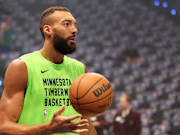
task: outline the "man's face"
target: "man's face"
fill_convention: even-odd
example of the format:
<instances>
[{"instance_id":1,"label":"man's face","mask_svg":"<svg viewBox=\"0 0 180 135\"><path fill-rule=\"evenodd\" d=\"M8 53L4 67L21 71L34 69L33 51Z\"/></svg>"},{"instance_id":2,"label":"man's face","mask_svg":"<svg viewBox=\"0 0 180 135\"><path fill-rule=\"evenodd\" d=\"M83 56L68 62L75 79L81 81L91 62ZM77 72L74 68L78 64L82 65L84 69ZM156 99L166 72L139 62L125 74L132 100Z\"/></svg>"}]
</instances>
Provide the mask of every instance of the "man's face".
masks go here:
<instances>
[{"instance_id":1,"label":"man's face","mask_svg":"<svg viewBox=\"0 0 180 135\"><path fill-rule=\"evenodd\" d=\"M121 96L120 99L120 105L121 109L125 110L126 109L130 106L130 104L127 100L126 96Z\"/></svg>"},{"instance_id":2,"label":"man's face","mask_svg":"<svg viewBox=\"0 0 180 135\"><path fill-rule=\"evenodd\" d=\"M76 49L75 37L76 37L78 31L75 25L76 25L76 21L75 19L70 12L62 11L55 11L52 15L51 17L53 22L52 29L53 33L52 34L52 40L54 49L58 52L64 54L64 55L73 53Z\"/></svg>"}]
</instances>

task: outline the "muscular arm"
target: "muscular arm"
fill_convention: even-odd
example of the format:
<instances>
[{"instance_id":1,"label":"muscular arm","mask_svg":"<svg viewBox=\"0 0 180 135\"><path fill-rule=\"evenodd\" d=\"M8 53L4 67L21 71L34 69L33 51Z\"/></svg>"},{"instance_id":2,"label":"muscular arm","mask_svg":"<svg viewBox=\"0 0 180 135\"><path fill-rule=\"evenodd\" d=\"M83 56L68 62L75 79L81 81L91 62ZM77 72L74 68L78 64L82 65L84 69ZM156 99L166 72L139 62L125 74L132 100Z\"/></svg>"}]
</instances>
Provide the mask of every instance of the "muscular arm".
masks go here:
<instances>
[{"instance_id":1,"label":"muscular arm","mask_svg":"<svg viewBox=\"0 0 180 135\"><path fill-rule=\"evenodd\" d=\"M18 120L23 107L25 91L28 78L28 75L26 66L24 62L20 60L14 60L9 66L6 72L5 77L5 84L3 94L0 103L0 135L47 135L55 133L62 133L69 132L78 133L87 132L88 123L87 125L88 121L84 119L76 122L71 121L82 116L78 115L77 115L69 117L65 117L61 116L61 114L65 109L65 107L62 107L61 109L54 113L54 115L51 121L43 124L30 126L26 125L18 124L16 123Z\"/></svg>"},{"instance_id":2,"label":"muscular arm","mask_svg":"<svg viewBox=\"0 0 180 135\"><path fill-rule=\"evenodd\" d=\"M5 80L5 84L2 97L0 103L0 135L31 135L35 134L39 135L46 132L47 123L45 124L40 125L36 126L28 126L17 124L16 123L18 119L22 109L24 101L24 94L27 82L27 71L26 66L24 62L19 60L14 60L9 66L6 72L4 82Z\"/></svg>"}]
</instances>

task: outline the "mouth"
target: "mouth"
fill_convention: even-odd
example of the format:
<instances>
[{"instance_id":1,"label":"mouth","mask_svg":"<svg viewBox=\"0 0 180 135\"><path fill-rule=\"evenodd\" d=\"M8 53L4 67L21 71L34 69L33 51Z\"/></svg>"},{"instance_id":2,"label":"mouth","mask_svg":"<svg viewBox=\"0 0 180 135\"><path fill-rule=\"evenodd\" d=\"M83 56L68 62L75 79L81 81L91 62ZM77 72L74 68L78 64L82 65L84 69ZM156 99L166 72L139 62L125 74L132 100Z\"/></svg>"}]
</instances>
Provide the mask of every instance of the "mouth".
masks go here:
<instances>
[{"instance_id":1,"label":"mouth","mask_svg":"<svg viewBox=\"0 0 180 135\"><path fill-rule=\"evenodd\" d=\"M71 37L69 39L70 44L75 44L75 36Z\"/></svg>"}]
</instances>

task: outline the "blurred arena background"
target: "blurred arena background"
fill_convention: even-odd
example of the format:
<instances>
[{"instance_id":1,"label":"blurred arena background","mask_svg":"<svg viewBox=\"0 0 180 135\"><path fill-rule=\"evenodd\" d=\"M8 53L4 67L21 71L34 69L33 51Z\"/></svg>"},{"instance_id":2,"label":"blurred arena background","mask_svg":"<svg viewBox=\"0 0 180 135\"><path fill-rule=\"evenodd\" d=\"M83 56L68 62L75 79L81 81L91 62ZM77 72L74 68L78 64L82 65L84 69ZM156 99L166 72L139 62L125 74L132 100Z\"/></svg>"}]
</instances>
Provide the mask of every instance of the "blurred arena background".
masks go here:
<instances>
[{"instance_id":1,"label":"blurred arena background","mask_svg":"<svg viewBox=\"0 0 180 135\"><path fill-rule=\"evenodd\" d=\"M180 0L92 0L8 0L0 0L0 24L6 23L7 18L11 18L8 24L7 38L8 44L0 43L0 96L3 88L3 79L6 68L11 61L21 55L41 48L43 44L39 29L39 25L40 15L43 10L50 6L58 5L68 7L76 18L78 23L79 34L77 40L78 50L72 56L85 63L90 71L101 73L107 77L112 83L115 94L115 99L111 109L105 114L107 121L111 121L114 113L118 108L117 99L122 92L126 92L133 97L133 106L141 112L142 129L141 134L144 135L180 135L180 23ZM110 127L105 134L114 135Z\"/></svg>"}]
</instances>

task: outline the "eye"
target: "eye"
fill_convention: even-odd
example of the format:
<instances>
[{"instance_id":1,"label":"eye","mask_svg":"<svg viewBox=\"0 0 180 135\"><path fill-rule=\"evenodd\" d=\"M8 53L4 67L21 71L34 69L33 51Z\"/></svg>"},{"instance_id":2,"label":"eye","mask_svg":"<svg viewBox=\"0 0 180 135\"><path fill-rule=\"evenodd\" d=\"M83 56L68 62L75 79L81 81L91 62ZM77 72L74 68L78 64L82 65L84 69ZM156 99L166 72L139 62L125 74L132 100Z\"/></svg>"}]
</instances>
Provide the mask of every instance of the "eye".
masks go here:
<instances>
[{"instance_id":1,"label":"eye","mask_svg":"<svg viewBox=\"0 0 180 135\"><path fill-rule=\"evenodd\" d=\"M68 21L67 23L66 21L64 24L65 27L68 27L69 25Z\"/></svg>"}]
</instances>

